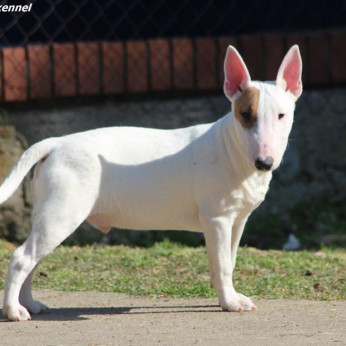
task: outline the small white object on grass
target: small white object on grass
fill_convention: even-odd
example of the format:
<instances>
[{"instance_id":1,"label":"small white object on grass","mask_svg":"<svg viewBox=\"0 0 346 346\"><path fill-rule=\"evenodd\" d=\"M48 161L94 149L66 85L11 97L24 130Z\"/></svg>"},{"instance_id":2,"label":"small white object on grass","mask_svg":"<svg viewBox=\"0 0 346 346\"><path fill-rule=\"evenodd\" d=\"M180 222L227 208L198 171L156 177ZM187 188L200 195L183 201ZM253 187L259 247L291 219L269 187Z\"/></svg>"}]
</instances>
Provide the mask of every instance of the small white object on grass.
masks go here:
<instances>
[{"instance_id":1,"label":"small white object on grass","mask_svg":"<svg viewBox=\"0 0 346 346\"><path fill-rule=\"evenodd\" d=\"M291 251L294 250L298 250L301 246L301 244L298 238L292 233L290 233L287 242L282 246L283 250Z\"/></svg>"}]
</instances>

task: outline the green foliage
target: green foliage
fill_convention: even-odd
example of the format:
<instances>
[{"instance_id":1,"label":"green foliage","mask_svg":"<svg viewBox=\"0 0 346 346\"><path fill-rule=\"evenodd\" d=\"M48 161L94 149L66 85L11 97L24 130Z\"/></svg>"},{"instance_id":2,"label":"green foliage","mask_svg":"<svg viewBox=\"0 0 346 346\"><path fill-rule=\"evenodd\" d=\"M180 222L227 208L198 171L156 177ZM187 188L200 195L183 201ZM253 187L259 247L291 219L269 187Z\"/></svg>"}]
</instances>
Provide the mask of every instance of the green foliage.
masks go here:
<instances>
[{"instance_id":1,"label":"green foliage","mask_svg":"<svg viewBox=\"0 0 346 346\"><path fill-rule=\"evenodd\" d=\"M0 126L7 126L11 124L7 111L6 111L2 109L0 109Z\"/></svg>"},{"instance_id":2,"label":"green foliage","mask_svg":"<svg viewBox=\"0 0 346 346\"><path fill-rule=\"evenodd\" d=\"M304 249L319 249L324 246L346 247L346 204L344 201L338 202L332 202L327 200L314 203L302 203L298 205L291 210L284 214L269 215L264 217L256 215L250 216L249 220L246 226L245 232L241 240L241 244L263 249L281 249L288 237L289 233L294 233L300 240Z\"/></svg>"}]
</instances>

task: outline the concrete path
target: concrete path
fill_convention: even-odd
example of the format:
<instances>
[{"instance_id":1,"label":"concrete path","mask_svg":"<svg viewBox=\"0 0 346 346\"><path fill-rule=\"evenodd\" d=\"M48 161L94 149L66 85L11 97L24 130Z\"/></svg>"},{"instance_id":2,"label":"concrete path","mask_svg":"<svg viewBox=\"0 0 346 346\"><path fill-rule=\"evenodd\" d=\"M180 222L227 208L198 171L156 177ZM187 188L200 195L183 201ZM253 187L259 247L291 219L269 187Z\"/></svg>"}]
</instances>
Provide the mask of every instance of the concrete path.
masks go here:
<instances>
[{"instance_id":1,"label":"concrete path","mask_svg":"<svg viewBox=\"0 0 346 346\"><path fill-rule=\"evenodd\" d=\"M217 299L156 299L132 297L114 293L35 291L35 298L41 300L52 308L48 314L34 315L31 321L16 323L7 322L0 314L0 345L112 345L237 345L288 345L292 346L307 345L346 345L346 301L332 302L277 300L256 300L258 311L243 313L223 313L217 304ZM1 302L4 292L0 292Z\"/></svg>"}]
</instances>

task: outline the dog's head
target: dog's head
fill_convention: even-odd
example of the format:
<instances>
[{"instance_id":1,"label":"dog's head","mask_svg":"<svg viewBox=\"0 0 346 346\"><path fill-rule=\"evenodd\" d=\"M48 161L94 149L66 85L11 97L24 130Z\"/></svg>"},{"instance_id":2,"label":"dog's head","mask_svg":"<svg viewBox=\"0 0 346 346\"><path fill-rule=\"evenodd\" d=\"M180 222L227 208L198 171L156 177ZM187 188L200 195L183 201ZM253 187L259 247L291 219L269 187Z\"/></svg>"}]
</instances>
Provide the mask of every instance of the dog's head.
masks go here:
<instances>
[{"instance_id":1,"label":"dog's head","mask_svg":"<svg viewBox=\"0 0 346 346\"><path fill-rule=\"evenodd\" d=\"M301 75L302 71L302 63L298 46L294 45L288 52L284 58L278 71L276 82L252 82L246 66L240 55L234 47L229 46L227 52L224 66L225 74L224 91L226 95L232 102L234 130L233 134L237 137L236 140L248 163L252 168L262 171L274 170L279 166L286 148L293 121L294 110L296 101L302 93Z\"/></svg>"}]
</instances>

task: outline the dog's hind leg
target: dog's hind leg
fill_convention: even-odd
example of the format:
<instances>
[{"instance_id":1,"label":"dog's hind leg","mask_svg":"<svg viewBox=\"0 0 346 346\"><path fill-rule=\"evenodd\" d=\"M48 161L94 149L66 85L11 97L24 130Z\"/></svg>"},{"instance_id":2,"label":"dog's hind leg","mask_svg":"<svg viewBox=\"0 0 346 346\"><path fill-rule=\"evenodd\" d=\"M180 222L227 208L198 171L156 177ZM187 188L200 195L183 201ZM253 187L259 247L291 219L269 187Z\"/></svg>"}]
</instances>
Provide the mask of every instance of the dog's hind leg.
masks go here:
<instances>
[{"instance_id":1,"label":"dog's hind leg","mask_svg":"<svg viewBox=\"0 0 346 346\"><path fill-rule=\"evenodd\" d=\"M30 313L35 314L48 311L49 310L47 306L42 303L38 301L33 299L31 290L31 286L32 280L36 267L30 272L30 273L25 280L21 288L19 296L19 300L20 304L26 308Z\"/></svg>"},{"instance_id":2,"label":"dog's hind leg","mask_svg":"<svg viewBox=\"0 0 346 346\"><path fill-rule=\"evenodd\" d=\"M14 251L11 258L5 286L3 309L3 315L14 321L18 321L30 319L30 315L28 311L32 313L39 313L47 309L43 304L37 301L33 300L31 293L31 281L34 270L39 261L45 257L74 231L87 215L79 215L72 220L66 221L59 211L55 210L55 217L52 218L52 210L44 219L50 218L49 222L41 219L40 225L35 225L31 234L24 244ZM58 217L61 222L56 222Z\"/></svg>"},{"instance_id":3,"label":"dog's hind leg","mask_svg":"<svg viewBox=\"0 0 346 346\"><path fill-rule=\"evenodd\" d=\"M87 217L93 205L93 199L89 190L83 189L83 183L76 181L75 177L65 175L64 178L69 180L70 183L65 185L55 182L49 185L50 188L45 190L46 192L41 194L35 204L32 217L33 229L31 234L24 244L14 251L11 258L5 286L3 309L3 315L14 321L18 321L30 319L29 311L33 313L39 313L46 309L44 305L32 299L31 290L31 280L34 269L40 260L46 256L51 252L77 228Z\"/></svg>"},{"instance_id":4,"label":"dog's hind leg","mask_svg":"<svg viewBox=\"0 0 346 346\"><path fill-rule=\"evenodd\" d=\"M34 227L31 235L24 244L14 251L11 258L7 277L5 285L4 301L3 306L3 315L14 321L18 321L30 319L29 311L33 313L38 313L47 309L43 304L32 299L31 290L31 281L34 270L39 261L45 257L75 230L85 217L81 217L78 221L71 222L70 227L65 227L63 231L60 224L59 229L51 223Z\"/></svg>"}]
</instances>

